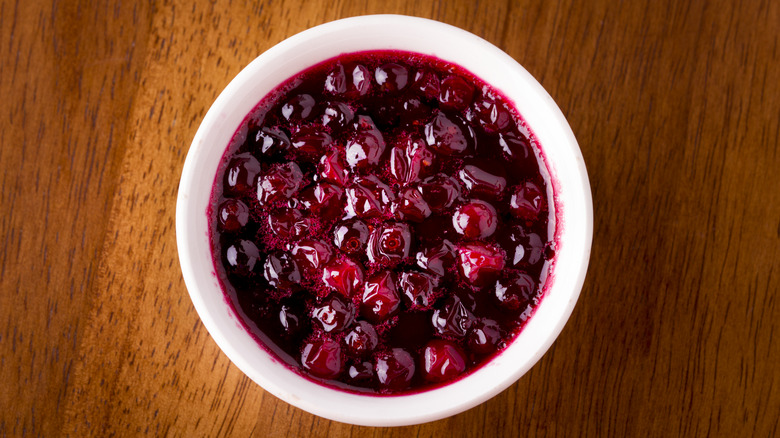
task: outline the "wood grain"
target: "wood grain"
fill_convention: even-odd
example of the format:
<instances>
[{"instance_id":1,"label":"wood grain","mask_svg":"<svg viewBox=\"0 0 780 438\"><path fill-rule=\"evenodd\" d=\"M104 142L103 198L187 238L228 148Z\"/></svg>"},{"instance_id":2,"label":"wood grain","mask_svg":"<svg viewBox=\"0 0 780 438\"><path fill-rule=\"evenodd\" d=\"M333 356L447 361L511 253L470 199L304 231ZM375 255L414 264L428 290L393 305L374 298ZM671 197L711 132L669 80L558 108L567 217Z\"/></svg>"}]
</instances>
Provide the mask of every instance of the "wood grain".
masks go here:
<instances>
[{"instance_id":1,"label":"wood grain","mask_svg":"<svg viewBox=\"0 0 780 438\"><path fill-rule=\"evenodd\" d=\"M111 1L80 3L3 1L0 5L0 180L0 381L0 436L461 436L780 436L780 138L780 3L769 1L478 1L302 2L140 3ZM549 352L527 375L495 398L462 414L433 423L400 428L365 428L328 421L292 407L262 391L226 359L200 323L182 281L175 244L174 211L179 176L190 141L212 101L236 73L260 53L289 36L325 21L368 13L399 13L437 19L474 32L505 50L540 80L566 114L578 139L590 173L595 209L595 234L591 264L581 299L564 331Z\"/></svg>"}]
</instances>

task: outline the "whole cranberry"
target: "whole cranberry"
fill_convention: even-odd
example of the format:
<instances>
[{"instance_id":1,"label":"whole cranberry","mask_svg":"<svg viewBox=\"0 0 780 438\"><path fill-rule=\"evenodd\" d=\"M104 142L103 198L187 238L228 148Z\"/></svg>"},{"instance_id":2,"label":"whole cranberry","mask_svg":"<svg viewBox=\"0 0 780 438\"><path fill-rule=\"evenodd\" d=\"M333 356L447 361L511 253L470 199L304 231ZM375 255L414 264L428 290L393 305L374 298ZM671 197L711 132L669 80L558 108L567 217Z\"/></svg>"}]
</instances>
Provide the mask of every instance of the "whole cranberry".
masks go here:
<instances>
[{"instance_id":1,"label":"whole cranberry","mask_svg":"<svg viewBox=\"0 0 780 438\"><path fill-rule=\"evenodd\" d=\"M412 90L419 95L428 101L437 100L440 94L440 88L441 82L436 73L428 69L423 68L417 71L415 75Z\"/></svg>"},{"instance_id":2,"label":"whole cranberry","mask_svg":"<svg viewBox=\"0 0 780 438\"><path fill-rule=\"evenodd\" d=\"M361 315L368 321L376 324L384 321L396 315L400 308L400 299L397 290L395 274L390 271L382 271L372 276L365 282L363 292L360 309Z\"/></svg>"},{"instance_id":3,"label":"whole cranberry","mask_svg":"<svg viewBox=\"0 0 780 438\"><path fill-rule=\"evenodd\" d=\"M339 132L345 129L353 122L355 114L351 107L345 103L341 102L330 102L325 105L321 121L323 125L331 128L335 132Z\"/></svg>"},{"instance_id":4,"label":"whole cranberry","mask_svg":"<svg viewBox=\"0 0 780 438\"><path fill-rule=\"evenodd\" d=\"M434 108L428 105L419 98L414 96L408 96L401 101L400 106L399 122L403 125L409 127L423 126L434 116Z\"/></svg>"},{"instance_id":5,"label":"whole cranberry","mask_svg":"<svg viewBox=\"0 0 780 438\"><path fill-rule=\"evenodd\" d=\"M326 286L350 298L358 292L362 291L364 280L364 270L359 264L347 258L343 259L335 260L326 265L323 269L322 279Z\"/></svg>"},{"instance_id":6,"label":"whole cranberry","mask_svg":"<svg viewBox=\"0 0 780 438\"><path fill-rule=\"evenodd\" d=\"M346 158L347 164L353 168L365 168L369 166L378 164L386 146L384 138L381 132L369 116L359 115L354 125L354 133L346 144Z\"/></svg>"},{"instance_id":7,"label":"whole cranberry","mask_svg":"<svg viewBox=\"0 0 780 438\"><path fill-rule=\"evenodd\" d=\"M260 257L260 252L256 245L251 241L242 239L238 239L229 245L224 247L224 252L223 256L225 261L225 265L230 273L238 275L247 276L254 272L257 262Z\"/></svg>"},{"instance_id":8,"label":"whole cranberry","mask_svg":"<svg viewBox=\"0 0 780 438\"><path fill-rule=\"evenodd\" d=\"M306 217L297 209L283 208L282 209L270 212L268 218L269 229L274 236L282 239L299 238L305 235L310 227L310 220Z\"/></svg>"},{"instance_id":9,"label":"whole cranberry","mask_svg":"<svg viewBox=\"0 0 780 438\"><path fill-rule=\"evenodd\" d=\"M472 196L486 196L495 199L500 198L507 186L506 178L502 167L493 162L483 162L478 165L470 164L465 165L458 173L458 177Z\"/></svg>"},{"instance_id":10,"label":"whole cranberry","mask_svg":"<svg viewBox=\"0 0 780 438\"><path fill-rule=\"evenodd\" d=\"M412 241L412 236L411 231L408 225L404 223L385 223L374 229L369 238L367 249L367 255L370 262L390 266L396 265L408 257L410 252Z\"/></svg>"},{"instance_id":11,"label":"whole cranberry","mask_svg":"<svg viewBox=\"0 0 780 438\"><path fill-rule=\"evenodd\" d=\"M364 65L356 64L348 75L351 76L351 83L346 93L349 98L358 98L367 95L372 88L371 75L368 69Z\"/></svg>"},{"instance_id":12,"label":"whole cranberry","mask_svg":"<svg viewBox=\"0 0 780 438\"><path fill-rule=\"evenodd\" d=\"M346 374L349 381L359 386L362 386L369 382L373 381L375 375L374 372L374 366L371 362L365 361L361 361L350 365L347 370Z\"/></svg>"},{"instance_id":13,"label":"whole cranberry","mask_svg":"<svg viewBox=\"0 0 780 438\"><path fill-rule=\"evenodd\" d=\"M394 92L402 90L407 87L408 79L408 69L400 64L394 63L388 63L377 68L375 72L375 79L380 88L384 92Z\"/></svg>"},{"instance_id":14,"label":"whole cranberry","mask_svg":"<svg viewBox=\"0 0 780 438\"><path fill-rule=\"evenodd\" d=\"M450 208L462 195L462 186L456 179L441 173L425 179L420 185L418 189L422 195L423 198L433 212L440 213Z\"/></svg>"},{"instance_id":15,"label":"whole cranberry","mask_svg":"<svg viewBox=\"0 0 780 438\"><path fill-rule=\"evenodd\" d=\"M345 253L350 254L360 254L364 252L368 241L370 232L368 226L361 220L356 219L354 220L346 221L339 224L334 228L334 242L335 246Z\"/></svg>"},{"instance_id":16,"label":"whole cranberry","mask_svg":"<svg viewBox=\"0 0 780 438\"><path fill-rule=\"evenodd\" d=\"M390 214L391 210L390 205L395 199L393 192L388 185L383 182L373 175L357 178L346 190L346 209L347 217L357 216L363 218L372 218Z\"/></svg>"},{"instance_id":17,"label":"whole cranberry","mask_svg":"<svg viewBox=\"0 0 780 438\"><path fill-rule=\"evenodd\" d=\"M293 258L302 270L311 276L317 276L319 272L332 258L333 252L330 246L326 243L318 240L310 239L303 239L293 245L291 253Z\"/></svg>"},{"instance_id":18,"label":"whole cranberry","mask_svg":"<svg viewBox=\"0 0 780 438\"><path fill-rule=\"evenodd\" d=\"M341 374L343 367L343 361L341 348L339 342L329 338L322 338L313 340L305 343L302 350L301 359L301 363L302 367L314 376L327 379L334 379Z\"/></svg>"},{"instance_id":19,"label":"whole cranberry","mask_svg":"<svg viewBox=\"0 0 780 438\"><path fill-rule=\"evenodd\" d=\"M462 111L468 107L473 102L474 86L460 76L447 76L441 83L439 99L441 107L453 111Z\"/></svg>"},{"instance_id":20,"label":"whole cranberry","mask_svg":"<svg viewBox=\"0 0 780 438\"><path fill-rule=\"evenodd\" d=\"M263 266L263 274L265 278L270 285L280 289L287 289L301 282L301 274L298 266L296 262L287 252L276 251L269 254L268 255Z\"/></svg>"},{"instance_id":21,"label":"whole cranberry","mask_svg":"<svg viewBox=\"0 0 780 438\"><path fill-rule=\"evenodd\" d=\"M444 238L441 242L425 248L418 252L416 255L417 264L423 269L431 273L440 277L445 275L446 271L455 264L456 258L456 250L453 244L448 240Z\"/></svg>"},{"instance_id":22,"label":"whole cranberry","mask_svg":"<svg viewBox=\"0 0 780 438\"><path fill-rule=\"evenodd\" d=\"M261 170L261 166L259 162L255 157L248 153L243 153L235 156L230 162L226 170L223 185L224 193L229 196L241 196L252 192L257 182L257 177Z\"/></svg>"},{"instance_id":23,"label":"whole cranberry","mask_svg":"<svg viewBox=\"0 0 780 438\"><path fill-rule=\"evenodd\" d=\"M315 99L310 94L302 94L293 98L283 105L281 109L282 116L289 121L299 121L309 119L314 116L314 109L316 105Z\"/></svg>"},{"instance_id":24,"label":"whole cranberry","mask_svg":"<svg viewBox=\"0 0 780 438\"><path fill-rule=\"evenodd\" d=\"M508 310L515 311L523 311L528 305L532 303L536 295L537 285L533 278L524 272L520 272L507 279L500 279L495 284L494 295L501 307Z\"/></svg>"},{"instance_id":25,"label":"whole cranberry","mask_svg":"<svg viewBox=\"0 0 780 438\"><path fill-rule=\"evenodd\" d=\"M470 126L457 116L449 116L442 112L438 112L434 117L432 121L425 125L425 134L427 144L432 147L435 151L444 155L461 156L466 155L471 150L473 150L476 142L473 131Z\"/></svg>"},{"instance_id":26,"label":"whole cranberry","mask_svg":"<svg viewBox=\"0 0 780 438\"><path fill-rule=\"evenodd\" d=\"M246 226L249 220L249 209L245 203L237 199L226 199L219 207L217 217L217 223L220 230L228 232L236 232Z\"/></svg>"},{"instance_id":27,"label":"whole cranberry","mask_svg":"<svg viewBox=\"0 0 780 438\"><path fill-rule=\"evenodd\" d=\"M538 234L524 230L521 226L515 226L502 233L499 242L506 251L508 260L511 266L516 267L532 267L544 260L545 252L545 243Z\"/></svg>"},{"instance_id":28,"label":"whole cranberry","mask_svg":"<svg viewBox=\"0 0 780 438\"><path fill-rule=\"evenodd\" d=\"M467 367L466 356L462 349L453 342L441 339L435 339L428 342L423 350L422 357L422 374L426 381L431 382L443 382L453 379L463 373Z\"/></svg>"},{"instance_id":29,"label":"whole cranberry","mask_svg":"<svg viewBox=\"0 0 780 438\"><path fill-rule=\"evenodd\" d=\"M299 200L303 206L311 212L312 216L327 221L334 221L341 217L343 213L344 190L339 186L326 182L322 182L309 187L299 195Z\"/></svg>"},{"instance_id":30,"label":"whole cranberry","mask_svg":"<svg viewBox=\"0 0 780 438\"><path fill-rule=\"evenodd\" d=\"M505 260L503 251L496 247L482 242L471 242L458 247L459 265L458 263L459 270L464 280L475 286L481 287L486 285L495 281L498 275L505 268Z\"/></svg>"},{"instance_id":31,"label":"whole cranberry","mask_svg":"<svg viewBox=\"0 0 780 438\"><path fill-rule=\"evenodd\" d=\"M420 178L428 175L434 164L434 153L427 147L422 139L411 136L405 136L391 149L390 158L390 173L397 182L402 185L407 185L419 181Z\"/></svg>"},{"instance_id":32,"label":"whole cranberry","mask_svg":"<svg viewBox=\"0 0 780 438\"><path fill-rule=\"evenodd\" d=\"M303 174L299 166L294 162L288 162L283 164L276 164L267 172L258 179L257 198L261 205L266 205L278 201L286 201L299 191L304 183L303 178Z\"/></svg>"},{"instance_id":33,"label":"whole cranberry","mask_svg":"<svg viewBox=\"0 0 780 438\"><path fill-rule=\"evenodd\" d=\"M402 297L407 306L413 310L424 310L429 308L433 303L439 294L437 290L439 282L439 278L429 274L418 272L402 272L398 278L399 287L402 293Z\"/></svg>"},{"instance_id":34,"label":"whole cranberry","mask_svg":"<svg viewBox=\"0 0 780 438\"><path fill-rule=\"evenodd\" d=\"M450 295L444 302L441 307L434 310L431 321L433 327L438 334L446 338L452 339L456 339L465 337L475 320L474 316L461 299L456 295Z\"/></svg>"},{"instance_id":35,"label":"whole cranberry","mask_svg":"<svg viewBox=\"0 0 780 438\"><path fill-rule=\"evenodd\" d=\"M348 183L350 177L350 173L347 167L344 150L336 148L338 149L333 149L322 156L317 167L318 175L325 181L333 183L342 187Z\"/></svg>"},{"instance_id":36,"label":"whole cranberry","mask_svg":"<svg viewBox=\"0 0 780 438\"><path fill-rule=\"evenodd\" d=\"M324 127L316 125L305 125L298 128L291 136L291 145L300 158L311 161L315 160L319 160L322 155L332 143L333 139Z\"/></svg>"},{"instance_id":37,"label":"whole cranberry","mask_svg":"<svg viewBox=\"0 0 780 438\"><path fill-rule=\"evenodd\" d=\"M403 390L409 386L416 371L415 362L411 354L405 350L400 348L394 348L389 351L383 352L376 355L375 368L377 379L381 387L386 390L395 391Z\"/></svg>"},{"instance_id":38,"label":"whole cranberry","mask_svg":"<svg viewBox=\"0 0 780 438\"><path fill-rule=\"evenodd\" d=\"M419 223L423 221L432 214L432 210L424 199L421 193L416 188L407 187L400 192L397 199L391 204L391 211L396 219Z\"/></svg>"},{"instance_id":39,"label":"whole cranberry","mask_svg":"<svg viewBox=\"0 0 780 438\"><path fill-rule=\"evenodd\" d=\"M353 302L341 298L337 295L332 295L319 305L312 308L312 317L325 332L331 332L336 333L341 332L350 327L355 318L356 312Z\"/></svg>"},{"instance_id":40,"label":"whole cranberry","mask_svg":"<svg viewBox=\"0 0 780 438\"><path fill-rule=\"evenodd\" d=\"M285 132L279 128L269 127L262 127L255 135L255 148L260 150L263 155L278 155L290 149L291 143L289 138Z\"/></svg>"},{"instance_id":41,"label":"whole cranberry","mask_svg":"<svg viewBox=\"0 0 780 438\"><path fill-rule=\"evenodd\" d=\"M483 318L474 322L467 336L466 342L469 350L478 354L490 354L498 349L502 342L501 329L498 323L493 319Z\"/></svg>"},{"instance_id":42,"label":"whole cranberry","mask_svg":"<svg viewBox=\"0 0 780 438\"><path fill-rule=\"evenodd\" d=\"M325 91L331 94L342 95L347 92L347 79L344 67L342 64L338 63L335 67L328 72L324 84Z\"/></svg>"},{"instance_id":43,"label":"whole cranberry","mask_svg":"<svg viewBox=\"0 0 780 438\"><path fill-rule=\"evenodd\" d=\"M513 127L513 118L511 113L504 104L497 100L492 96L486 96L476 101L474 106L476 117L485 132L492 134L502 133Z\"/></svg>"},{"instance_id":44,"label":"whole cranberry","mask_svg":"<svg viewBox=\"0 0 780 438\"><path fill-rule=\"evenodd\" d=\"M544 206L544 197L540 188L533 182L527 181L518 186L513 188L509 204L512 215L518 218L532 221L537 219Z\"/></svg>"},{"instance_id":45,"label":"whole cranberry","mask_svg":"<svg viewBox=\"0 0 780 438\"><path fill-rule=\"evenodd\" d=\"M456 232L463 235L466 239L483 239L493 235L497 227L498 221L497 213L494 207L490 204L481 200L472 200L458 207L452 217L453 226Z\"/></svg>"},{"instance_id":46,"label":"whole cranberry","mask_svg":"<svg viewBox=\"0 0 780 438\"><path fill-rule=\"evenodd\" d=\"M352 329L345 335L344 340L345 345L348 352L354 355L360 356L371 352L378 346L379 338L376 331L372 325L366 321L358 321Z\"/></svg>"}]
</instances>

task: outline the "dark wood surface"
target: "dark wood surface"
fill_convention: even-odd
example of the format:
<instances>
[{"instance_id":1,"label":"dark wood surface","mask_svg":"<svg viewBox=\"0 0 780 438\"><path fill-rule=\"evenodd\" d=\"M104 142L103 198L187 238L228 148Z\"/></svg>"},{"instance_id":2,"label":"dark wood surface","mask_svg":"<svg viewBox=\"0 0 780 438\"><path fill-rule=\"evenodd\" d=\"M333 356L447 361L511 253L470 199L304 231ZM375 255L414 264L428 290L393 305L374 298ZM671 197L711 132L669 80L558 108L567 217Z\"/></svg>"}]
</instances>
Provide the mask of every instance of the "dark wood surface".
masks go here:
<instances>
[{"instance_id":1,"label":"dark wood surface","mask_svg":"<svg viewBox=\"0 0 780 438\"><path fill-rule=\"evenodd\" d=\"M778 436L780 426L780 1L525 1L505 2L439 1L333 2L267 1L256 4L170 1L151 4L110 0L103 2L2 1L0 10L0 344L0 436L422 436ZM569 119L588 166L594 199L595 235L588 276L579 302L566 328L546 356L522 379L492 400L453 418L413 427L377 430L321 420L275 399L245 377L219 350L198 319L182 281L175 240L174 215L178 181L189 143L211 102L235 74L261 52L305 28L338 18L369 13L400 13L438 19L478 34L511 54L545 86Z\"/></svg>"}]
</instances>

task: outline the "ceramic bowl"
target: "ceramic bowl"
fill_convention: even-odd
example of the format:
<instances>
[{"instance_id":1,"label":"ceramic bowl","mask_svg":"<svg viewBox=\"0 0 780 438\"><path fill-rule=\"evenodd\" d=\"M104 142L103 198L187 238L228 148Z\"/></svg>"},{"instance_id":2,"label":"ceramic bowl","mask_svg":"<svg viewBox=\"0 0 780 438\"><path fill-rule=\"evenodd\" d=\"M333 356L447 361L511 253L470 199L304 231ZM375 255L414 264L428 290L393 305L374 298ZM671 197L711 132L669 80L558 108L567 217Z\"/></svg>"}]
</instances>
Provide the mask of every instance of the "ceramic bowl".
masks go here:
<instances>
[{"instance_id":1,"label":"ceramic bowl","mask_svg":"<svg viewBox=\"0 0 780 438\"><path fill-rule=\"evenodd\" d=\"M586 274L592 237L592 202L587 173L579 147L565 118L550 96L534 78L512 58L488 42L459 28L426 19L393 15L376 15L350 18L323 24L295 35L273 47L255 59L234 78L214 102L197 131L187 156L180 183L176 215L177 243L184 279L193 303L205 327L222 350L238 368L267 391L288 403L311 413L340 422L374 426L398 426L432 421L456 414L482 403L510 386L538 361L562 330L577 301ZM509 346L491 361L465 378L440 388L410 395L388 396L367 396L331 389L301 377L262 349L244 327L226 299L217 279L210 249L207 213L218 164L231 138L246 116L266 94L288 78L309 67L344 53L387 49L415 52L434 56L461 66L503 93L516 107L533 131L541 145L551 181L550 194L554 199L558 244L554 268L548 282L546 295L525 327Z\"/></svg>"}]
</instances>

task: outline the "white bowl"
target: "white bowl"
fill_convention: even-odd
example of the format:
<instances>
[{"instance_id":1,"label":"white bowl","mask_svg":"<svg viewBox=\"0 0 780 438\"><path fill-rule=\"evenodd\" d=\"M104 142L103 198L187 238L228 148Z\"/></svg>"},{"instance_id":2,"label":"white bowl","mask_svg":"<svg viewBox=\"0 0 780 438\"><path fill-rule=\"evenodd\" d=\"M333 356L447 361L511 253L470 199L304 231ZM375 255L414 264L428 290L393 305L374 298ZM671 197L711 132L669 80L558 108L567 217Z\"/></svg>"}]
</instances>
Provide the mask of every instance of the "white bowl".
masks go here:
<instances>
[{"instance_id":1,"label":"white bowl","mask_svg":"<svg viewBox=\"0 0 780 438\"><path fill-rule=\"evenodd\" d=\"M459 28L426 19L394 15L375 15L350 18L324 24L295 35L273 47L253 61L233 79L210 108L194 138L186 159L179 188L176 217L177 243L184 279L194 305L208 331L223 351L239 369L273 395L308 412L336 421L369 426L400 426L432 421L456 414L484 402L508 387L533 366L547 350L563 328L576 302L585 278L592 237L592 200L585 166L577 142L563 115L550 96L532 76L512 58L488 42ZM533 131L542 148L551 180L557 213L558 243L555 266L544 298L522 332L500 355L467 377L443 387L416 394L396 396L366 396L331 389L301 377L261 348L244 327L228 303L217 279L210 249L207 213L212 187L220 160L233 135L246 116L268 92L293 75L311 66L344 53L377 49L395 49L431 55L461 66L502 92L516 107Z\"/></svg>"}]
</instances>

